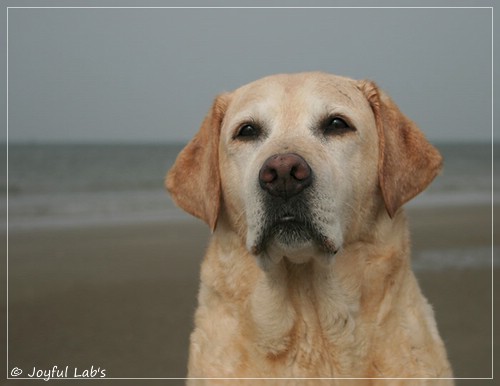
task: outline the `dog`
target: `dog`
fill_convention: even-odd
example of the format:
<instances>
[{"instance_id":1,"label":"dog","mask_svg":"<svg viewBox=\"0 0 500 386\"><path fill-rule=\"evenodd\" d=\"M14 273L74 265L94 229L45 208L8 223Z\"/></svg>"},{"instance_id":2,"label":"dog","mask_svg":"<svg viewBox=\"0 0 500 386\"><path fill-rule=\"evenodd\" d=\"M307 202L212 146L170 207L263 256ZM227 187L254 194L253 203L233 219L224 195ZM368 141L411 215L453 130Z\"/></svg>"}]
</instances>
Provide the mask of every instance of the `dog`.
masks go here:
<instances>
[{"instance_id":1,"label":"dog","mask_svg":"<svg viewBox=\"0 0 500 386\"><path fill-rule=\"evenodd\" d=\"M179 207L206 222L213 233L203 262L194 330L191 334L187 384L198 385L273 384L396 385L453 385L451 367L430 306L422 294L410 264L409 233L403 205L426 188L441 170L442 158L417 127L374 82L314 72L275 75L258 80L216 97L198 132L180 153L166 178L166 187ZM240 378L267 378L259 381ZM342 378L358 378L354 383ZM227 380L209 378L239 378Z\"/></svg>"}]
</instances>

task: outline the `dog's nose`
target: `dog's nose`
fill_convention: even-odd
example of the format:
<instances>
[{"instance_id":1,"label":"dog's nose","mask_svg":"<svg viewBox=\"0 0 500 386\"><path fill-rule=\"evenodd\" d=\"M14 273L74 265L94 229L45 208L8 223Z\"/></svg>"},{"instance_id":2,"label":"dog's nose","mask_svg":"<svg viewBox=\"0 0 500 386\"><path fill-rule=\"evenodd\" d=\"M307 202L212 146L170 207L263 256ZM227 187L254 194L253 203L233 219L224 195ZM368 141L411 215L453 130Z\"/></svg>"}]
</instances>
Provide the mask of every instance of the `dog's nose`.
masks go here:
<instances>
[{"instance_id":1,"label":"dog's nose","mask_svg":"<svg viewBox=\"0 0 500 386\"><path fill-rule=\"evenodd\" d=\"M312 183L312 175L311 168L305 160L297 154L289 153L287 154L280 154L269 157L264 163L259 172L259 182L262 189L272 195L287 199L300 193Z\"/></svg>"}]
</instances>

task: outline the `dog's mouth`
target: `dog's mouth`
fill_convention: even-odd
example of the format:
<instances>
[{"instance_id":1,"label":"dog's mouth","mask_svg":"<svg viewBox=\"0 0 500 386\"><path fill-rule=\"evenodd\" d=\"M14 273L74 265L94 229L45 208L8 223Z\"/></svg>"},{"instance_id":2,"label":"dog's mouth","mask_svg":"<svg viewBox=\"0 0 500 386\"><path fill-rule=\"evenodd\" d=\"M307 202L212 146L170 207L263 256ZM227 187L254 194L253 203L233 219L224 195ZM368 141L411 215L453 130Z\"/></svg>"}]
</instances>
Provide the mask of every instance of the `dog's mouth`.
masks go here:
<instances>
[{"instance_id":1,"label":"dog's mouth","mask_svg":"<svg viewBox=\"0 0 500 386\"><path fill-rule=\"evenodd\" d=\"M267 233L269 233L269 240L273 239L278 242L285 245L291 246L311 240L314 232L309 222L305 221L297 216L291 215L286 215L270 224Z\"/></svg>"},{"instance_id":2,"label":"dog's mouth","mask_svg":"<svg viewBox=\"0 0 500 386\"><path fill-rule=\"evenodd\" d=\"M310 221L309 221L303 216L287 213L282 216L269 223L267 233L269 233L269 238L290 246L307 241L312 240L315 232Z\"/></svg>"},{"instance_id":3,"label":"dog's mouth","mask_svg":"<svg viewBox=\"0 0 500 386\"><path fill-rule=\"evenodd\" d=\"M254 255L260 255L272 248L274 251L278 250L282 251L283 257L306 248L318 248L320 251L333 256L337 251L337 247L324 235L312 219L309 209L300 199L291 204L279 205L267 205L266 217L263 222L260 234L251 250Z\"/></svg>"},{"instance_id":4,"label":"dog's mouth","mask_svg":"<svg viewBox=\"0 0 500 386\"><path fill-rule=\"evenodd\" d=\"M282 218L279 219L279 222L285 223L296 222L297 220L296 216L294 214L290 214L286 213L287 214L284 214Z\"/></svg>"}]
</instances>

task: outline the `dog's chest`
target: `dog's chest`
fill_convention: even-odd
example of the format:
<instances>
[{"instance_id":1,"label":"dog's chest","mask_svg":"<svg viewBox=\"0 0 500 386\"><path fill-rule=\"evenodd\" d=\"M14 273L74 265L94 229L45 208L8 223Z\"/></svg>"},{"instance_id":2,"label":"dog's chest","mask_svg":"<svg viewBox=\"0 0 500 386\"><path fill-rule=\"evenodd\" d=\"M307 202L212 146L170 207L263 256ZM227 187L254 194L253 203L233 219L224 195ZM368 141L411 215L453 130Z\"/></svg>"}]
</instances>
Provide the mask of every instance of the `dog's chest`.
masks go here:
<instances>
[{"instance_id":1,"label":"dog's chest","mask_svg":"<svg viewBox=\"0 0 500 386\"><path fill-rule=\"evenodd\" d=\"M340 376L351 373L353 368L359 368L364 356L364 345L353 317L353 310L347 307L348 302L342 290L329 282L322 283L321 280L312 280L306 275L299 277L289 275L284 286L266 286L265 290L255 291L259 299L253 299L251 316L254 323L255 334L253 338L257 345L260 357L264 359L267 366L277 372L285 372L294 377Z\"/></svg>"}]
</instances>

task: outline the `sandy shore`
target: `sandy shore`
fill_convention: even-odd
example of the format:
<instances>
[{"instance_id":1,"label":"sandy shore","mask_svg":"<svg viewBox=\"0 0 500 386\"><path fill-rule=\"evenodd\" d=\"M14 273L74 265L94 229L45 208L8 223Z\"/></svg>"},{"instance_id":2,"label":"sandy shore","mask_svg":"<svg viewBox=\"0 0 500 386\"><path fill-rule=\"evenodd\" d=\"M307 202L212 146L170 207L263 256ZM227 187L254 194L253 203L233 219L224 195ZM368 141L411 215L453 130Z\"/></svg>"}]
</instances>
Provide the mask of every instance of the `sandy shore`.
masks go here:
<instances>
[{"instance_id":1,"label":"sandy shore","mask_svg":"<svg viewBox=\"0 0 500 386\"><path fill-rule=\"evenodd\" d=\"M210 233L201 222L192 221L173 224L147 224L123 226L43 230L10 233L9 241L9 367L18 367L29 373L35 367L45 369L54 366L83 369L92 367L106 369L106 377L185 377L188 339L192 326L192 318L196 303L199 266ZM416 271L424 292L434 306L440 330L448 348L450 358L457 377L491 377L491 268L486 266L465 269L449 267L445 270L423 269ZM413 209L409 211L414 252L483 247L491 246L491 208L478 206L440 209ZM104 384L135 384L117 379ZM474 385L476 381L459 381L460 385ZM179 379L162 384L184 384Z\"/></svg>"}]
</instances>

